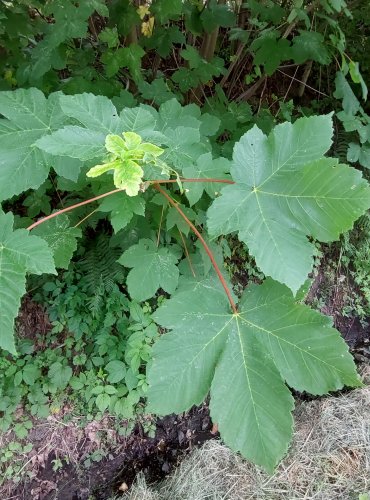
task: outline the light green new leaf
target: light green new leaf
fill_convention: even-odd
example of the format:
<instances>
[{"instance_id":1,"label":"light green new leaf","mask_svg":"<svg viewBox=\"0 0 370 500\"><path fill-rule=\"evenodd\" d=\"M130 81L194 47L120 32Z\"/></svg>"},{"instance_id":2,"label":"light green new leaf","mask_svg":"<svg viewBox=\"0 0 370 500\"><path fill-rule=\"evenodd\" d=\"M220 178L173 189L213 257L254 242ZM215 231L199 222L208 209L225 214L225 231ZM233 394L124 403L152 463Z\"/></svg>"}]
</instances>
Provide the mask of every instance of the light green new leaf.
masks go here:
<instances>
[{"instance_id":1,"label":"light green new leaf","mask_svg":"<svg viewBox=\"0 0 370 500\"><path fill-rule=\"evenodd\" d=\"M332 125L328 115L299 119L294 124L286 123L277 126L267 138L256 126L245 134L235 146L231 174L236 184L224 188L219 198L214 201L208 212L208 226L210 234L214 236L238 231L240 240L246 243L257 264L264 273L285 284L295 293L305 281L312 267L314 244L307 240L308 235L325 242L337 240L340 233L351 228L354 222L370 205L370 189L360 172L345 165L338 165L337 160L322 157L331 145Z\"/></svg>"},{"instance_id":2,"label":"light green new leaf","mask_svg":"<svg viewBox=\"0 0 370 500\"><path fill-rule=\"evenodd\" d=\"M134 245L124 252L118 262L127 267L133 268L129 273L127 279L127 285L129 293L134 300L143 301L154 296L156 292L160 287L170 294L174 292L178 284L179 272L177 266L178 258L173 254L169 248L163 247L158 248L152 240L146 239L141 239L137 245Z\"/></svg>"},{"instance_id":3,"label":"light green new leaf","mask_svg":"<svg viewBox=\"0 0 370 500\"><path fill-rule=\"evenodd\" d=\"M110 212L110 218L115 234L126 226L131 220L134 214L145 216L145 202L143 198L138 196L132 197L128 196L125 192L115 194L104 199L101 204L99 210L103 212Z\"/></svg>"},{"instance_id":4,"label":"light green new leaf","mask_svg":"<svg viewBox=\"0 0 370 500\"><path fill-rule=\"evenodd\" d=\"M14 320L17 315L20 304L20 299L26 293L25 284L26 273L42 274L43 273L55 273L55 269L51 251L44 240L36 236L30 235L28 231L24 229L20 229L13 231L13 215L9 213L7 214L0 214L0 348L4 349L14 354L16 353L13 334L14 332Z\"/></svg>"},{"instance_id":5,"label":"light green new leaf","mask_svg":"<svg viewBox=\"0 0 370 500\"><path fill-rule=\"evenodd\" d=\"M290 291L285 286L268 279L260 286L254 285L246 290L240 302L238 315L230 313L228 302L210 282L208 288L203 280L200 287L181 288L153 314L154 320L164 328L172 331L161 336L153 347L153 358L148 373L149 390L148 394L149 410L159 414L187 411L193 404L200 404L210 390L211 394L210 408L213 421L218 423L220 433L226 444L249 459L271 471L286 452L291 437L293 400L283 380L294 388L320 394L339 389L344 385L357 386L361 385L347 347L337 331L330 327L328 319L304 305L295 302Z\"/></svg>"},{"instance_id":6,"label":"light green new leaf","mask_svg":"<svg viewBox=\"0 0 370 500\"><path fill-rule=\"evenodd\" d=\"M54 256L55 267L67 269L74 252L77 248L77 244L76 239L82 236L80 228L71 227L68 216L62 214L40 225L33 230L33 234L39 236L45 240L52 251Z\"/></svg>"},{"instance_id":7,"label":"light green new leaf","mask_svg":"<svg viewBox=\"0 0 370 500\"><path fill-rule=\"evenodd\" d=\"M5 118L0 120L0 200L5 200L30 188L37 189L47 177L52 162L48 156L35 145L39 138L62 126L65 122L66 118L59 106L59 93L51 94L47 100L41 91L33 88L29 89L20 89L13 91L0 92L0 112Z\"/></svg>"}]
</instances>

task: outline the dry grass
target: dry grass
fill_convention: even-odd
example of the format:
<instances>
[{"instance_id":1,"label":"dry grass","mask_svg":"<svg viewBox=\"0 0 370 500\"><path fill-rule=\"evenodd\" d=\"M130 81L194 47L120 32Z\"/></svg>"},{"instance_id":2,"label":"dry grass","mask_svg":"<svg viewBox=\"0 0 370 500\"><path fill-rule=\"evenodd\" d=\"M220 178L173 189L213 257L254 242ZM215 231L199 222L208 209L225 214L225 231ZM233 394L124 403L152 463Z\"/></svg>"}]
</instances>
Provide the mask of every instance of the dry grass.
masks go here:
<instances>
[{"instance_id":1,"label":"dry grass","mask_svg":"<svg viewBox=\"0 0 370 500\"><path fill-rule=\"evenodd\" d=\"M175 472L159 485L151 488L146 485L143 476L139 476L136 483L125 496L126 500L277 500L309 499L322 500L344 500L357 499L360 493L370 492L370 386L343 395L300 404L295 411L296 428L290 452L280 465L273 476L269 476L260 469L243 460L218 441L212 441L207 443L184 460Z\"/></svg>"}]
</instances>

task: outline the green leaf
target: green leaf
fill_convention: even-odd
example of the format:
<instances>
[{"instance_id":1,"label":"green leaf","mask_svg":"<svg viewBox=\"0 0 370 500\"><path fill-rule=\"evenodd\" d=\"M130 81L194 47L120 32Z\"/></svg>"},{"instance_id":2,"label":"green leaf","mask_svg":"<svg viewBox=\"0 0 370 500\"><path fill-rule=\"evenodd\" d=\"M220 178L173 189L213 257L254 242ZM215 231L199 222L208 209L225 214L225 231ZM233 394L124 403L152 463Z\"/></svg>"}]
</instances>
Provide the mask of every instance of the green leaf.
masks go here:
<instances>
[{"instance_id":1,"label":"green leaf","mask_svg":"<svg viewBox=\"0 0 370 500\"><path fill-rule=\"evenodd\" d=\"M185 44L186 40L185 36L180 30L178 26L172 26L174 25L166 27L165 29L161 26L155 29L152 36L146 40L146 48L151 49L155 49L161 57L165 58L169 55L174 48L174 44Z\"/></svg>"},{"instance_id":2,"label":"green leaf","mask_svg":"<svg viewBox=\"0 0 370 500\"><path fill-rule=\"evenodd\" d=\"M104 199L99 208L100 211L105 212L110 212L110 218L115 234L126 226L131 220L134 214L145 216L145 203L144 199L138 196L134 197L130 197L125 192L115 194Z\"/></svg>"},{"instance_id":3,"label":"green leaf","mask_svg":"<svg viewBox=\"0 0 370 500\"><path fill-rule=\"evenodd\" d=\"M347 160L352 163L359 162L362 166L366 168L370 168L370 145L365 145L361 146L355 143L351 143L348 145L347 156Z\"/></svg>"},{"instance_id":4,"label":"green leaf","mask_svg":"<svg viewBox=\"0 0 370 500\"><path fill-rule=\"evenodd\" d=\"M65 115L76 120L87 129L101 132L105 135L109 133L115 133L120 131L120 122L116 108L108 98L103 96L99 96L89 93L72 95L62 95L60 98L60 105Z\"/></svg>"},{"instance_id":5,"label":"green leaf","mask_svg":"<svg viewBox=\"0 0 370 500\"><path fill-rule=\"evenodd\" d=\"M228 180L229 176L230 166L230 161L225 158L221 158L213 159L211 153L207 153L200 156L197 160L197 164L183 169L183 174L185 178L194 178L198 179L205 178L211 178ZM184 183L187 198L188 198L190 205L194 205L198 201L199 201L204 191L213 199L221 190L224 185L220 183L211 182L199 183Z\"/></svg>"},{"instance_id":6,"label":"green leaf","mask_svg":"<svg viewBox=\"0 0 370 500\"><path fill-rule=\"evenodd\" d=\"M28 364L23 368L22 373L22 377L25 383L30 386L33 386L38 378L40 377L41 373L40 369L35 365L29 364Z\"/></svg>"},{"instance_id":7,"label":"green leaf","mask_svg":"<svg viewBox=\"0 0 370 500\"><path fill-rule=\"evenodd\" d=\"M351 228L354 222L370 205L370 189L360 172L345 165L338 165L337 160L322 157L331 145L332 127L330 115L298 119L294 124L286 123L277 126L267 138L256 126L245 134L235 146L231 171L235 184L224 188L219 198L214 201L208 212L208 227L211 235L216 236L238 231L240 240L246 243L258 266L264 273L285 284L295 293L305 281L313 263L314 245L306 237L310 236L324 242L334 241L339 238L340 233Z\"/></svg>"},{"instance_id":8,"label":"green leaf","mask_svg":"<svg viewBox=\"0 0 370 500\"><path fill-rule=\"evenodd\" d=\"M150 100L159 105L160 105L167 101L176 97L175 95L169 88L166 81L162 78L158 78L149 83L144 81L140 83L138 87L143 99Z\"/></svg>"},{"instance_id":9,"label":"green leaf","mask_svg":"<svg viewBox=\"0 0 370 500\"><path fill-rule=\"evenodd\" d=\"M118 262L127 267L133 268L129 273L127 279L127 285L129 293L134 300L143 301L154 296L156 292L160 287L170 294L173 293L177 286L179 274L176 264L178 259L169 248L163 247L157 247L154 242L148 239L141 239L137 245L134 245L124 252Z\"/></svg>"},{"instance_id":10,"label":"green leaf","mask_svg":"<svg viewBox=\"0 0 370 500\"><path fill-rule=\"evenodd\" d=\"M59 389L64 389L67 385L72 376L72 371L71 367L62 364L61 362L57 361L52 364L49 369L48 374L52 384L56 386Z\"/></svg>"},{"instance_id":11,"label":"green leaf","mask_svg":"<svg viewBox=\"0 0 370 500\"><path fill-rule=\"evenodd\" d=\"M16 352L13 335L14 325L14 320L17 315L20 304L20 299L26 293L25 284L26 273L42 274L43 273L56 273L51 252L45 241L36 236L30 235L28 231L24 229L20 229L13 231L13 223L14 219L12 214L7 214L0 214L0 347L16 355Z\"/></svg>"},{"instance_id":12,"label":"green leaf","mask_svg":"<svg viewBox=\"0 0 370 500\"><path fill-rule=\"evenodd\" d=\"M107 378L107 380L111 383L117 383L124 379L126 374L126 365L122 361L116 360L112 360L106 365L105 369L108 373L109 374Z\"/></svg>"},{"instance_id":13,"label":"green leaf","mask_svg":"<svg viewBox=\"0 0 370 500\"><path fill-rule=\"evenodd\" d=\"M59 130L36 141L36 146L46 152L56 156L63 155L78 159L83 161L105 157L106 151L104 144L105 138L104 133L97 131L90 130L77 126L67 126Z\"/></svg>"},{"instance_id":14,"label":"green leaf","mask_svg":"<svg viewBox=\"0 0 370 500\"><path fill-rule=\"evenodd\" d=\"M253 285L244 292L240 302L238 315L230 313L228 301L209 282L206 294L202 289L177 292L154 313L154 320L161 326L172 331L161 336L153 348L153 360L148 371L149 393L149 411L161 414L186 411L194 404L200 404L210 391L211 395L210 409L213 421L217 422L223 439L234 451L239 451L247 458L271 471L285 453L291 437L293 399L283 380L298 390L321 394L341 388L345 384L357 387L361 384L347 346L337 331L330 327L329 320L305 305L295 303L291 293L285 286L268 279L261 286Z\"/></svg>"},{"instance_id":15,"label":"green leaf","mask_svg":"<svg viewBox=\"0 0 370 500\"><path fill-rule=\"evenodd\" d=\"M235 23L235 16L234 11L230 10L229 6L221 3L216 0L210 0L203 10L203 11L200 17L202 23L205 31L208 33L210 33L215 30L218 26L227 27L233 26Z\"/></svg>"},{"instance_id":16,"label":"green leaf","mask_svg":"<svg viewBox=\"0 0 370 500\"><path fill-rule=\"evenodd\" d=\"M291 51L292 53L292 57L297 64L301 64L308 60L312 60L324 65L331 63L331 57L329 52L325 45L324 37L321 33L314 31L304 31L300 30L300 34L294 37Z\"/></svg>"},{"instance_id":17,"label":"green leaf","mask_svg":"<svg viewBox=\"0 0 370 500\"><path fill-rule=\"evenodd\" d=\"M117 29L117 27L109 28L107 27L99 33L99 40L107 44L109 48L113 48L117 46L119 43L119 39Z\"/></svg>"},{"instance_id":18,"label":"green leaf","mask_svg":"<svg viewBox=\"0 0 370 500\"><path fill-rule=\"evenodd\" d=\"M31 188L36 189L44 182L48 175L51 164L50 158L41 151L35 144L39 138L62 126L66 119L59 105L59 93L51 94L47 100L42 92L36 89L18 89L17 91L0 92L0 112L6 119L0 119L0 200L4 200Z\"/></svg>"},{"instance_id":19,"label":"green leaf","mask_svg":"<svg viewBox=\"0 0 370 500\"><path fill-rule=\"evenodd\" d=\"M182 0L153 0L151 7L151 11L155 17L157 21L161 24L165 23L171 19L177 19L182 12L183 4Z\"/></svg>"},{"instance_id":20,"label":"green leaf","mask_svg":"<svg viewBox=\"0 0 370 500\"><path fill-rule=\"evenodd\" d=\"M141 70L141 59L145 54L144 50L138 44L132 44L128 47L119 48L113 51L111 50L104 53L101 59L106 66L106 73L109 78L117 74L120 69L124 67L128 68L132 78L136 83L142 79Z\"/></svg>"},{"instance_id":21,"label":"green leaf","mask_svg":"<svg viewBox=\"0 0 370 500\"><path fill-rule=\"evenodd\" d=\"M350 61L349 65L349 69L351 78L354 83L360 83L362 91L362 96L364 101L368 100L367 99L368 91L367 86L363 78L359 68L359 64L358 62Z\"/></svg>"},{"instance_id":22,"label":"green leaf","mask_svg":"<svg viewBox=\"0 0 370 500\"><path fill-rule=\"evenodd\" d=\"M109 395L105 393L102 393L97 396L96 401L95 400L96 405L101 412L103 412L109 407L110 401L111 399Z\"/></svg>"},{"instance_id":23,"label":"green leaf","mask_svg":"<svg viewBox=\"0 0 370 500\"><path fill-rule=\"evenodd\" d=\"M69 219L67 215L62 214L45 222L34 229L32 233L42 238L46 241L50 249L52 250L56 267L67 269L74 252L77 248L77 244L76 239L82 236L80 228L71 227Z\"/></svg>"},{"instance_id":24,"label":"green leaf","mask_svg":"<svg viewBox=\"0 0 370 500\"><path fill-rule=\"evenodd\" d=\"M353 92L344 75L342 72L337 72L335 80L335 85L336 89L333 95L338 99L342 99L342 104L344 112L349 115L354 115L358 112L360 108L360 104L357 98Z\"/></svg>"},{"instance_id":25,"label":"green leaf","mask_svg":"<svg viewBox=\"0 0 370 500\"><path fill-rule=\"evenodd\" d=\"M280 37L280 33L277 31L269 31L253 41L250 48L255 52L254 65L264 65L267 75L271 75L277 69L281 62L290 58L291 51L289 41Z\"/></svg>"}]
</instances>

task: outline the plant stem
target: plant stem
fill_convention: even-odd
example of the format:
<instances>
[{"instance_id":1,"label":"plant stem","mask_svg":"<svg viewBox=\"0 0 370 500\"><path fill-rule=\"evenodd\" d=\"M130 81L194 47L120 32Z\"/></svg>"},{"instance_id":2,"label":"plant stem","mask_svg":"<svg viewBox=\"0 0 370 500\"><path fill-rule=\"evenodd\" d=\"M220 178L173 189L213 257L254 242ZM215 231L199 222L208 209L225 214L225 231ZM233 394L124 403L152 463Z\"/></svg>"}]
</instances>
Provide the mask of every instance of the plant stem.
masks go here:
<instances>
[{"instance_id":1,"label":"plant stem","mask_svg":"<svg viewBox=\"0 0 370 500\"><path fill-rule=\"evenodd\" d=\"M216 262L212 252L204 239L201 234L192 222L188 219L184 213L178 205L159 185L159 183L154 184L154 188L162 194L167 200L178 212L185 221L196 235L202 244L207 254L211 261L213 266L224 289L230 303L231 308L234 314L238 313L236 305L232 297L231 293L223 276Z\"/></svg>"},{"instance_id":2,"label":"plant stem","mask_svg":"<svg viewBox=\"0 0 370 500\"><path fill-rule=\"evenodd\" d=\"M231 180L224 179L210 178L181 178L179 179L182 183L203 182L211 182L218 183L231 184L235 184L235 182ZM176 183L178 179L169 179L167 180L153 180L147 181L151 184L157 184Z\"/></svg>"},{"instance_id":3,"label":"plant stem","mask_svg":"<svg viewBox=\"0 0 370 500\"><path fill-rule=\"evenodd\" d=\"M61 214L72 210L79 207L83 206L92 202L103 198L116 193L122 191L122 189L116 189L114 190L95 197L76 204L70 206L53 213L48 216L45 217L32 224L28 227L27 228L29 231L33 229L39 225Z\"/></svg>"},{"instance_id":4,"label":"plant stem","mask_svg":"<svg viewBox=\"0 0 370 500\"><path fill-rule=\"evenodd\" d=\"M62 209L47 216L30 225L30 226L26 228L30 231L39 225L61 214L103 198L119 192L125 190L121 189L116 189L114 190L100 195ZM179 179L183 182L210 182L230 184L234 184L234 181L223 179L215 179L211 178L199 179L185 178L187 179ZM151 184L176 183L178 181L175 179L170 179L168 180L155 180L147 181Z\"/></svg>"}]
</instances>

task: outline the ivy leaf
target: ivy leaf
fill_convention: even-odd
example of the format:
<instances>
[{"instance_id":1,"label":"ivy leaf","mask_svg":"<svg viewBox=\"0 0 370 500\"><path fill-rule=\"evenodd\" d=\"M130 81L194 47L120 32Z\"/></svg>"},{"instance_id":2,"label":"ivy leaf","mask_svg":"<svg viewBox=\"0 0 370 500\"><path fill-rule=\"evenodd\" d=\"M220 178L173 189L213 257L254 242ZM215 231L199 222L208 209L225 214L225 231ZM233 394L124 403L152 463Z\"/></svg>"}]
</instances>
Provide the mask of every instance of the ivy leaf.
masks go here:
<instances>
[{"instance_id":1,"label":"ivy leaf","mask_svg":"<svg viewBox=\"0 0 370 500\"><path fill-rule=\"evenodd\" d=\"M152 240L146 239L141 239L137 245L134 245L124 252L118 262L126 267L133 268L129 273L127 279L127 286L132 299L139 301L144 301L154 296L159 287L169 293L173 293L177 286L179 276L179 272L176 265L178 258L171 252L170 248L162 247L158 248Z\"/></svg>"},{"instance_id":2,"label":"ivy leaf","mask_svg":"<svg viewBox=\"0 0 370 500\"><path fill-rule=\"evenodd\" d=\"M6 119L0 119L0 200L4 200L31 188L36 189L44 182L48 175L50 167L50 158L36 146L37 139L62 126L66 119L59 105L59 93L51 94L47 100L42 92L36 89L19 89L14 91L0 92L0 112Z\"/></svg>"},{"instance_id":3,"label":"ivy leaf","mask_svg":"<svg viewBox=\"0 0 370 500\"><path fill-rule=\"evenodd\" d=\"M11 213L6 214L0 213L0 347L8 351L13 354L16 354L13 334L14 326L14 319L17 314L21 297L26 293L25 284L26 273L40 274L45 273L56 273L51 251L44 240L36 236L30 235L28 231L24 229L20 229L13 231L13 225L14 219Z\"/></svg>"},{"instance_id":4,"label":"ivy leaf","mask_svg":"<svg viewBox=\"0 0 370 500\"><path fill-rule=\"evenodd\" d=\"M131 220L134 214L145 216L145 202L143 198L138 196L132 197L128 196L126 193L122 192L110 196L104 199L99 208L100 211L105 212L110 212L110 218L115 234L126 226Z\"/></svg>"},{"instance_id":5,"label":"ivy leaf","mask_svg":"<svg viewBox=\"0 0 370 500\"><path fill-rule=\"evenodd\" d=\"M286 451L291 437L293 399L283 380L296 389L320 394L339 389L344 385L361 386L352 358L345 343L336 330L330 327L328 318L304 305L295 303L291 293L285 286L268 279L261 285L253 285L245 291L241 299L238 314L231 314L226 300L216 289L184 291L177 292L154 313L154 320L162 327L173 331L161 336L153 348L153 360L148 371L149 390L148 394L149 410L161 415L188 410L192 405L202 403L210 390L211 394L210 408L213 421L218 423L222 438L231 448L271 472Z\"/></svg>"},{"instance_id":6,"label":"ivy leaf","mask_svg":"<svg viewBox=\"0 0 370 500\"><path fill-rule=\"evenodd\" d=\"M330 115L298 119L294 124L286 123L276 126L272 133L267 137L255 126L235 144L231 174L236 184L224 188L219 198L214 201L208 212L208 226L210 234L214 236L239 231L239 239L246 243L258 266L264 273L285 284L295 293L305 281L312 267L314 244L308 240L307 235L325 242L337 240L340 233L351 228L354 222L370 205L370 189L360 172L345 165L338 165L337 160L322 157L331 145L332 127Z\"/></svg>"},{"instance_id":7,"label":"ivy leaf","mask_svg":"<svg viewBox=\"0 0 370 500\"><path fill-rule=\"evenodd\" d=\"M67 269L74 252L77 248L77 244L76 239L82 236L81 228L70 227L70 222L68 216L62 214L45 222L34 229L32 233L42 238L46 241L50 249L52 250L56 267Z\"/></svg>"},{"instance_id":8,"label":"ivy leaf","mask_svg":"<svg viewBox=\"0 0 370 500\"><path fill-rule=\"evenodd\" d=\"M185 178L194 178L198 179L205 178L228 179L228 174L230 170L230 161L225 158L221 158L213 159L211 153L206 153L199 157L196 164L183 169L183 174ZM192 205L199 201L204 191L212 198L222 189L223 184L219 183L209 182L201 183L185 183L186 195L191 206Z\"/></svg>"}]
</instances>

